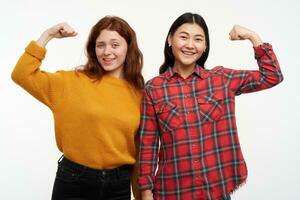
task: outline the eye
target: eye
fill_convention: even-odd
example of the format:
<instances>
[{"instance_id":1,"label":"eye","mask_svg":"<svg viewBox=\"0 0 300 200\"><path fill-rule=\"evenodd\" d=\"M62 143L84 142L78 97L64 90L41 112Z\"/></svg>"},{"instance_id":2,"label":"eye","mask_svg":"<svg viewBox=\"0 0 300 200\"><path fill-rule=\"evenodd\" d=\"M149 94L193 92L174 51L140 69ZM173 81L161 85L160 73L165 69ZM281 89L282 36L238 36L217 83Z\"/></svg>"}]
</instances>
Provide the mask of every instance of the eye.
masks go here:
<instances>
[{"instance_id":1,"label":"eye","mask_svg":"<svg viewBox=\"0 0 300 200\"><path fill-rule=\"evenodd\" d=\"M187 38L187 36L182 35L178 37L180 37L180 39L186 40Z\"/></svg>"},{"instance_id":2,"label":"eye","mask_svg":"<svg viewBox=\"0 0 300 200\"><path fill-rule=\"evenodd\" d=\"M121 46L117 43L113 43L112 46L114 48L118 48L116 47Z\"/></svg>"},{"instance_id":3,"label":"eye","mask_svg":"<svg viewBox=\"0 0 300 200\"><path fill-rule=\"evenodd\" d=\"M104 48L105 46L105 44L103 43L97 43L96 46L96 48Z\"/></svg>"},{"instance_id":4,"label":"eye","mask_svg":"<svg viewBox=\"0 0 300 200\"><path fill-rule=\"evenodd\" d=\"M202 42L203 40L203 38L196 38L194 39L198 42Z\"/></svg>"}]
</instances>

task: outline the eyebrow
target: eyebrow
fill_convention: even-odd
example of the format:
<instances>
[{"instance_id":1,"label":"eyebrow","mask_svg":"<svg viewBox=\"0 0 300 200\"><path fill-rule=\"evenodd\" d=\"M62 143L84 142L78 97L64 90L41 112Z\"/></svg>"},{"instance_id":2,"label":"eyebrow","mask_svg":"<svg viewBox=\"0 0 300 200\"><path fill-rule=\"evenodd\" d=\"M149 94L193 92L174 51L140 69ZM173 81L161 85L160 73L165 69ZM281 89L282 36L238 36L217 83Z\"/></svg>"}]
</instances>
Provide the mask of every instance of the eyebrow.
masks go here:
<instances>
[{"instance_id":1,"label":"eyebrow","mask_svg":"<svg viewBox=\"0 0 300 200\"><path fill-rule=\"evenodd\" d=\"M204 37L204 35L202 34L197 34L194 36L199 37L205 38ZM179 34L183 34L190 35L190 34L184 31L180 31L182 32L179 32Z\"/></svg>"},{"instance_id":2,"label":"eyebrow","mask_svg":"<svg viewBox=\"0 0 300 200\"><path fill-rule=\"evenodd\" d=\"M120 42L120 40L118 39L112 39L108 42ZM104 43L104 41L100 40L101 41L96 41L96 43Z\"/></svg>"},{"instance_id":3,"label":"eyebrow","mask_svg":"<svg viewBox=\"0 0 300 200\"><path fill-rule=\"evenodd\" d=\"M121 40L117 39L111 39L111 41L115 42L119 42Z\"/></svg>"}]
</instances>

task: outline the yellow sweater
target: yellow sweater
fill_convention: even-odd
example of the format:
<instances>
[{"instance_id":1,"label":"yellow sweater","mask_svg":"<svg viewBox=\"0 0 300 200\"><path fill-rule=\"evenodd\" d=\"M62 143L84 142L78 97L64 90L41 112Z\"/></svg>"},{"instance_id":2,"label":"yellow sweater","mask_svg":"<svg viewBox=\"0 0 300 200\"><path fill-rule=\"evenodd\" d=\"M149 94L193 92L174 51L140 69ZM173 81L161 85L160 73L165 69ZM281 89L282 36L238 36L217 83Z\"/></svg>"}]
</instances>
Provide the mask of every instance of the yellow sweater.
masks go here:
<instances>
[{"instance_id":1,"label":"yellow sweater","mask_svg":"<svg viewBox=\"0 0 300 200\"><path fill-rule=\"evenodd\" d=\"M104 76L101 80L96 82L92 80L82 72L70 71L59 71L55 73L42 72L39 68L46 53L46 49L39 46L33 41L27 46L24 53L19 60L12 74L12 79L37 99L45 104L52 110L54 117L56 142L59 149L67 158L83 165L98 169L111 169L126 164L134 164L136 155L135 144L134 138L139 126L141 94L132 87L127 81L118 79L111 76Z\"/></svg>"}]
</instances>

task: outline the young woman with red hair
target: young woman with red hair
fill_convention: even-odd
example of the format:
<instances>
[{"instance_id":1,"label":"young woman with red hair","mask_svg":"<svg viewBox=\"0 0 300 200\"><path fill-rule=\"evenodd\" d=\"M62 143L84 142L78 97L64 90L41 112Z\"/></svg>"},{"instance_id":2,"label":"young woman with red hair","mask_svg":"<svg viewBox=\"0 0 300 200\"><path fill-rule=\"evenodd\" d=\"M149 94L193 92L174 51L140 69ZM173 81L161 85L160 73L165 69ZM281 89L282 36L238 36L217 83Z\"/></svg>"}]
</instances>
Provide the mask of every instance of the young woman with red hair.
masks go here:
<instances>
[{"instance_id":1,"label":"young woman with red hair","mask_svg":"<svg viewBox=\"0 0 300 200\"><path fill-rule=\"evenodd\" d=\"M91 30L86 47L88 61L85 65L75 70L52 73L41 71L40 67L46 53L45 47L49 41L55 38L63 38L72 37L77 35L73 28L66 23L60 23L46 30L38 40L30 42L17 64L12 74L12 79L33 96L50 108L54 116L56 141L58 149L64 154L58 163L58 168L52 194L52 200L63 199L130 199L131 194L130 187L130 178L132 174L132 168L136 161L135 135L138 129L140 120L140 113L141 91L144 85L144 80L141 74L143 62L143 56L137 45L136 34L126 21L118 17L112 16L106 16L98 21Z\"/></svg>"}]
</instances>

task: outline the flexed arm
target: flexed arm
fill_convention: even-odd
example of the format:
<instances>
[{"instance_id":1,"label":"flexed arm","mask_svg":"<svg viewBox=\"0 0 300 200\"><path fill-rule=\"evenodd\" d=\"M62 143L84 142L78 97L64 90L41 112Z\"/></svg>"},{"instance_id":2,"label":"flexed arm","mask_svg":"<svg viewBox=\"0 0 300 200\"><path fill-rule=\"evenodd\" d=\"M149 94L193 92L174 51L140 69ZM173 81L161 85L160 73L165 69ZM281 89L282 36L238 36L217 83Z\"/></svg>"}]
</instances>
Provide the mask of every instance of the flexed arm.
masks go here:
<instances>
[{"instance_id":1,"label":"flexed arm","mask_svg":"<svg viewBox=\"0 0 300 200\"><path fill-rule=\"evenodd\" d=\"M45 47L50 40L54 38L62 38L75 36L78 34L66 23L60 23L50 28L43 32L43 33L37 41L32 41L26 48L23 54L19 59L11 75L14 82L15 82L23 88L33 96L51 108L52 108L54 103L55 96L60 96L63 92L63 73L61 72L51 73L40 70L40 66L45 56L46 52Z\"/></svg>"},{"instance_id":2,"label":"flexed arm","mask_svg":"<svg viewBox=\"0 0 300 200\"><path fill-rule=\"evenodd\" d=\"M229 34L231 40L235 41L238 40L248 40L252 43L259 70L237 70L226 68L222 70L226 83L234 94L238 95L242 93L246 93L258 91L270 88L280 83L283 79L279 63L271 45L263 42L257 33L239 25L234 25L232 29Z\"/></svg>"}]
</instances>

